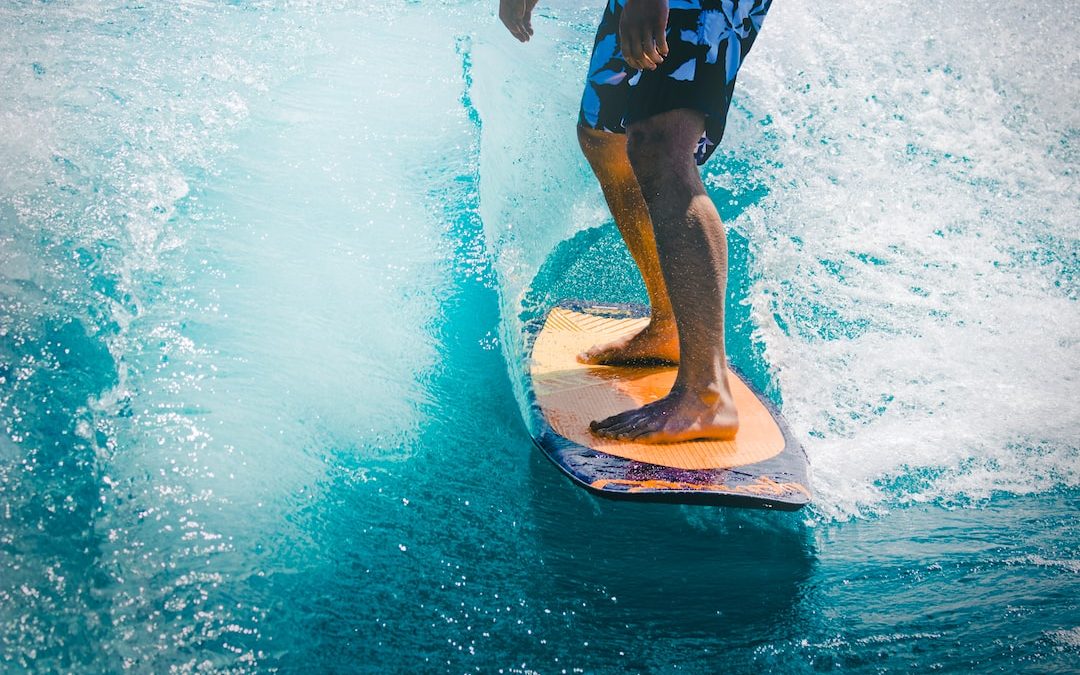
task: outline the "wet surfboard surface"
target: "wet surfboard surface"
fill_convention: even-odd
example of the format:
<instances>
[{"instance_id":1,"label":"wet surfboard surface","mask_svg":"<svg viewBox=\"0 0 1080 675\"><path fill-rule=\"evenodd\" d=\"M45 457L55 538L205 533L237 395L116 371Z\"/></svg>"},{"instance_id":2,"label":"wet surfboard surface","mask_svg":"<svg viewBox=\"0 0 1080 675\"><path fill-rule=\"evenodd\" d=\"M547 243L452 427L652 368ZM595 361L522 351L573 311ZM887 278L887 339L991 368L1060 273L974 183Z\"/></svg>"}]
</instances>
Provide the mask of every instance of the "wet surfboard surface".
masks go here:
<instances>
[{"instance_id":1,"label":"wet surfboard surface","mask_svg":"<svg viewBox=\"0 0 1080 675\"><path fill-rule=\"evenodd\" d=\"M670 392L677 370L674 366L640 367L591 366L577 362L577 355L591 347L640 330L649 321L645 306L563 301L529 329L530 413L533 417L534 443L576 483L599 495L611 498L795 510L810 502L807 458L804 451L791 435L775 406L735 369L729 365L729 380L740 418L740 429L732 441L700 440L658 445L600 438L590 431L589 422L657 400Z\"/></svg>"}]
</instances>

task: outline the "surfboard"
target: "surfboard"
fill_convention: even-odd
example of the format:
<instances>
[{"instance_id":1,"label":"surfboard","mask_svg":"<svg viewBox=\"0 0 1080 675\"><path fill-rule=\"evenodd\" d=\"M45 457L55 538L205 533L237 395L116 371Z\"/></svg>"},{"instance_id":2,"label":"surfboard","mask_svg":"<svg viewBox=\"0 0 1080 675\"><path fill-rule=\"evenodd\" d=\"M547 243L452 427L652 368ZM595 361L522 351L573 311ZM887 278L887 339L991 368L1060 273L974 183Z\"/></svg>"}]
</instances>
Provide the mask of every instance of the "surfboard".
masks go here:
<instances>
[{"instance_id":1,"label":"surfboard","mask_svg":"<svg viewBox=\"0 0 1080 675\"><path fill-rule=\"evenodd\" d=\"M590 432L589 423L661 398L670 391L677 369L673 366L643 367L592 366L579 363L575 356L591 347L640 330L649 320L646 306L564 301L549 311L542 321L533 322L527 330L530 380L529 403L533 440L540 450L575 483L600 496L618 499L796 510L810 502L808 461L804 450L793 437L775 405L735 368L729 365L729 381L740 417L740 428L732 441L700 440L660 445L601 438Z\"/></svg>"}]
</instances>

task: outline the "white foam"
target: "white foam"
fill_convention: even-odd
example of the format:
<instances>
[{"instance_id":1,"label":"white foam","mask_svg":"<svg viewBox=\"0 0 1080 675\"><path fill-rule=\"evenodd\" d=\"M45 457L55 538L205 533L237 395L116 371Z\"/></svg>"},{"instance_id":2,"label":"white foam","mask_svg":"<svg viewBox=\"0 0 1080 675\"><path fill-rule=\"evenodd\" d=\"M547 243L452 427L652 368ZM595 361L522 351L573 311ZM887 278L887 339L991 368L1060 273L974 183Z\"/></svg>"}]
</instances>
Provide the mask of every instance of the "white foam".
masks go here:
<instances>
[{"instance_id":1,"label":"white foam","mask_svg":"<svg viewBox=\"0 0 1080 675\"><path fill-rule=\"evenodd\" d=\"M1075 628L1051 631L1050 630L1047 634L1062 646L1075 649L1080 649L1080 626Z\"/></svg>"},{"instance_id":2,"label":"white foam","mask_svg":"<svg viewBox=\"0 0 1080 675\"><path fill-rule=\"evenodd\" d=\"M819 3L777 3L740 82L749 113L731 132L740 153L770 160L755 170L770 192L762 204L735 224L750 236L757 279L750 302L784 397L784 411L813 458L819 509L841 517L884 502L986 496L997 490L1029 492L1080 482L1080 460L1075 439L1080 417L1075 405L1078 366L1075 267L1077 247L1075 151L1067 143L1077 130L1075 79L1065 78L1075 52L1074 20L1055 3L987 11L981 3L874 3L872 8L822 12ZM914 473L926 477L914 488L880 489L880 480ZM755 121L771 116L764 138Z\"/></svg>"},{"instance_id":3,"label":"white foam","mask_svg":"<svg viewBox=\"0 0 1080 675\"><path fill-rule=\"evenodd\" d=\"M820 3L794 0L775 4L740 78L725 142L708 170L710 184L730 187L763 186L769 194L732 224L751 240L753 288L749 303L784 402L784 413L809 451L814 467L817 510L827 518L842 518L908 501L971 499L1003 491L1022 493L1080 484L1078 384L1080 321L1076 308L1078 91L1075 12L1051 2L988 9L977 2L908 3L890 0L824 8ZM554 3L554 20L538 24L537 39L522 47L493 29L478 61L480 107L484 122L482 211L512 318L529 280L555 242L598 221L598 195L577 153L571 130L596 13ZM505 338L520 329L511 318Z\"/></svg>"},{"instance_id":4,"label":"white foam","mask_svg":"<svg viewBox=\"0 0 1080 675\"><path fill-rule=\"evenodd\" d=\"M82 9L43 5L0 10L0 281L5 296L0 329L20 342L39 339L37 327L76 319L92 345L107 347L114 363L77 361L69 392L28 391L34 371L56 367L31 354L24 359L27 386L0 388L0 409L17 409L22 400L89 400L84 410L53 409L77 419L72 465L83 459L77 450L93 444L89 464L54 489L92 498L86 536L108 565L110 583L88 609L77 604L91 592L70 591L70 614L103 615L104 633L127 636L94 657L167 666L224 625L257 632L259 619L236 603L231 577L213 577L225 569L259 570L266 560L250 552L277 538L314 566L319 555L310 533L286 515L305 504L324 476L327 453L396 461L423 447L414 441L432 394L425 378L437 361L434 326L452 269L443 200L462 199L453 157L467 150L475 132L461 107L461 62L451 34L424 48L437 67L416 69L422 58L409 41L438 23L420 9L397 16L387 7L331 12L323 2L284 11L192 3L140 8L93 3ZM0 479L28 496L53 490L49 473L36 478L19 466L33 464L37 439L11 426L1 442ZM50 634L51 605L2 611L0 621L20 622L20 643ZM57 540L71 586L88 583L92 571L66 538ZM174 611L150 632L131 639L144 617L164 606ZM82 371L98 368L103 385L77 390ZM25 539L7 514L0 522L0 538ZM38 560L28 555L27 576L35 575Z\"/></svg>"}]
</instances>

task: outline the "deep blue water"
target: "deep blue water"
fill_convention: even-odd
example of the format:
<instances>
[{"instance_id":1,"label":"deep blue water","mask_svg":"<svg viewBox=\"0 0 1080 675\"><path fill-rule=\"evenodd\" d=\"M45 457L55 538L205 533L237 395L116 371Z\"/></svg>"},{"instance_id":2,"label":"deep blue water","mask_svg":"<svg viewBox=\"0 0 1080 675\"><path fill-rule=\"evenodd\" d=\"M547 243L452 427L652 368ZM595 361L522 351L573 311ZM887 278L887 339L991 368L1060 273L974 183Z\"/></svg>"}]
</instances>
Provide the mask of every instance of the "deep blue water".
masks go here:
<instances>
[{"instance_id":1,"label":"deep blue water","mask_svg":"<svg viewBox=\"0 0 1080 675\"><path fill-rule=\"evenodd\" d=\"M520 411L520 324L562 297L641 301L643 292L574 143L575 103L596 11L561 2L542 5L533 44L513 44L483 2L433 3L43 3L0 4L0 502L0 665L13 672L789 672L974 671L1075 672L1080 652L1080 458L1077 409L1076 160L1075 16L1049 2L987 14L980 3L870 3L823 15L812 2L777 2L745 70L725 143L705 177L730 229L729 343L732 359L776 399L812 457L816 503L796 514L602 502L569 484L531 445ZM1042 56L1018 71L1004 55L1036 44Z\"/></svg>"}]
</instances>

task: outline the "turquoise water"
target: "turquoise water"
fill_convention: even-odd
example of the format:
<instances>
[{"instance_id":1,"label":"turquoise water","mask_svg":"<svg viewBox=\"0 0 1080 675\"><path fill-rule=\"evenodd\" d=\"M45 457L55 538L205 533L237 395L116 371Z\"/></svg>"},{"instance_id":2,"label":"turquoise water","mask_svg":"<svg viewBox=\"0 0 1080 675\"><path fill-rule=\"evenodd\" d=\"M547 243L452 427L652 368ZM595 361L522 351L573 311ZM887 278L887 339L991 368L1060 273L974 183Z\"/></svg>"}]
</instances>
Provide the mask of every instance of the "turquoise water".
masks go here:
<instances>
[{"instance_id":1,"label":"turquoise water","mask_svg":"<svg viewBox=\"0 0 1080 675\"><path fill-rule=\"evenodd\" d=\"M634 301L642 294L571 132L596 10L561 0L542 6L534 42L518 46L496 22L488 2L170 2L0 3L0 662L4 671L75 672L616 672L972 670L1074 672L1080 655L1080 471L1077 334L1077 17L1059 2L986 10L982 3L862 2L822 15L817 2L777 1L744 71L726 142L705 177L732 233L729 335L732 358L776 399L813 460L815 506L796 515L600 502L569 484L532 447L521 416L520 324L563 295Z\"/></svg>"}]
</instances>

